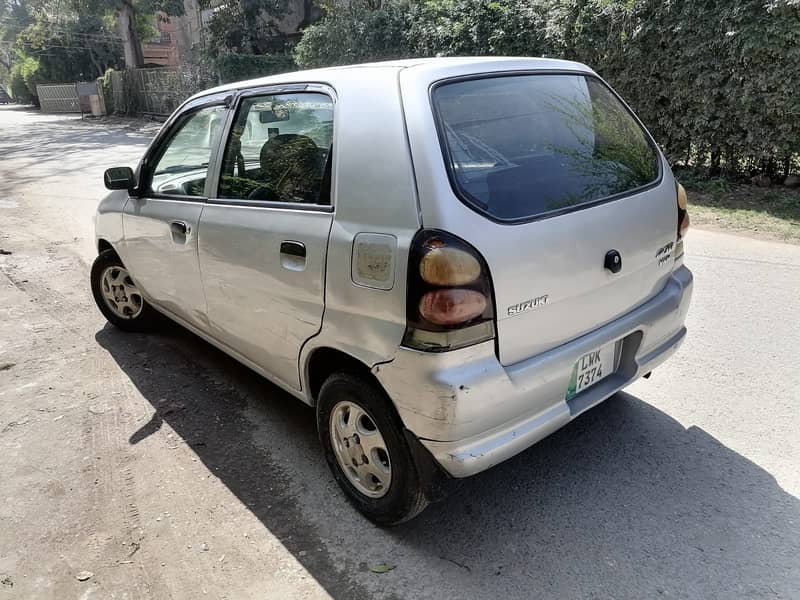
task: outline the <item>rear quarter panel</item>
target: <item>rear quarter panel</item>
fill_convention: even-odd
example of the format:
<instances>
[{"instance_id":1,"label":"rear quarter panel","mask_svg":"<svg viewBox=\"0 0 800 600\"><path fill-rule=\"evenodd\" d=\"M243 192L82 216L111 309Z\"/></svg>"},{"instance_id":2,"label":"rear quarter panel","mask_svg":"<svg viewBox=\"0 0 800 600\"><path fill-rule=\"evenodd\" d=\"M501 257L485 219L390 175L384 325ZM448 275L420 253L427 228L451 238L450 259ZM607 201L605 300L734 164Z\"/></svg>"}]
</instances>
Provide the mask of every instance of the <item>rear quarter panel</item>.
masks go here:
<instances>
[{"instance_id":1,"label":"rear quarter panel","mask_svg":"<svg viewBox=\"0 0 800 600\"><path fill-rule=\"evenodd\" d=\"M347 353L369 366L392 359L402 339L405 329L406 276L409 245L420 224L414 174L409 151L398 84L398 69L353 68L339 73L331 83L337 95L332 183L334 208L334 219L330 235L326 274L325 310L321 332L305 344L301 354L301 365L305 365L305 386L308 390L307 364L312 352L321 347L332 347ZM351 274L355 237L360 233L386 234L395 240L394 283L389 290L375 289L354 283Z\"/></svg>"}]
</instances>

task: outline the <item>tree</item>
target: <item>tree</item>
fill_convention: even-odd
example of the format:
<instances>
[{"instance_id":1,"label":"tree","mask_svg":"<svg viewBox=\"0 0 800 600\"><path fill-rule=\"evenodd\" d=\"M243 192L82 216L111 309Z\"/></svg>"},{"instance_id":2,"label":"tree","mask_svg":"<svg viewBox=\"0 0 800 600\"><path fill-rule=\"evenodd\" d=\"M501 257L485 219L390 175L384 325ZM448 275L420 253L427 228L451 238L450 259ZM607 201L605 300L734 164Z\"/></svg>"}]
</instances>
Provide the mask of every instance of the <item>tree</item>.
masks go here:
<instances>
[{"instance_id":1,"label":"tree","mask_svg":"<svg viewBox=\"0 0 800 600\"><path fill-rule=\"evenodd\" d=\"M68 63L77 61L74 71L87 59L97 72L117 62L116 57L109 57L121 50L128 68L141 67L143 63L142 40L156 33L152 25L155 18L165 18L164 15L179 16L185 13L182 0L0 0L0 66L10 71L16 55L47 58L42 63L65 62L63 70L70 70ZM81 59L75 57L82 52L87 55Z\"/></svg>"},{"instance_id":2,"label":"tree","mask_svg":"<svg viewBox=\"0 0 800 600\"><path fill-rule=\"evenodd\" d=\"M229 0L225 2L224 9L219 8L217 0L199 0L200 8L205 9L216 9L208 26L210 42L207 50L212 57L228 52L242 54L265 54L285 51L287 42L286 36L282 34L279 25L281 19L286 15L289 0Z\"/></svg>"},{"instance_id":3,"label":"tree","mask_svg":"<svg viewBox=\"0 0 800 600\"><path fill-rule=\"evenodd\" d=\"M149 18L160 13L169 16L182 16L185 12L182 0L98 0L115 13L124 49L125 64L127 68L138 68L143 66L144 62L140 33L141 17Z\"/></svg>"}]
</instances>

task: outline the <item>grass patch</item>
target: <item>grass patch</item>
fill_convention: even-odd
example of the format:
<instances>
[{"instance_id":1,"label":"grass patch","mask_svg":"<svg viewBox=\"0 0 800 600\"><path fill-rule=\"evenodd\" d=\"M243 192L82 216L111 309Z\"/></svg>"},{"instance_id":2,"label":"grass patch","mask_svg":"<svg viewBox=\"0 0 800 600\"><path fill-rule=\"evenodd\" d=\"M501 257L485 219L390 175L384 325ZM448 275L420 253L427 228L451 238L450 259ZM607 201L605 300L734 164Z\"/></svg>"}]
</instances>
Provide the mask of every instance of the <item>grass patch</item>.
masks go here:
<instances>
[{"instance_id":1,"label":"grass patch","mask_svg":"<svg viewBox=\"0 0 800 600\"><path fill-rule=\"evenodd\" d=\"M722 178L687 180L680 179L687 189L690 207L690 215L692 222L700 228L709 227L739 232L791 243L800 244L800 189L790 189L778 187L763 188L751 185L734 183Z\"/></svg>"}]
</instances>

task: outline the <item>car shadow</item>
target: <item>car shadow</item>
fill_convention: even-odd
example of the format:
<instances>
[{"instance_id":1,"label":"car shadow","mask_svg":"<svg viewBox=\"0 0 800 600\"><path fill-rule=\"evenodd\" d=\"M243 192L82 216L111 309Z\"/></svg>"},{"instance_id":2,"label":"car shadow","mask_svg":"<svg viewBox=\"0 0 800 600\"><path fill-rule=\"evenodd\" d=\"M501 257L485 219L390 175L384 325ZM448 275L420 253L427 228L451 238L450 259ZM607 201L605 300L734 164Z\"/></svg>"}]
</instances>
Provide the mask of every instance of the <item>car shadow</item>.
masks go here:
<instances>
[{"instance_id":1,"label":"car shadow","mask_svg":"<svg viewBox=\"0 0 800 600\"><path fill-rule=\"evenodd\" d=\"M371 596L365 565L346 564L336 559L351 547L394 547L398 568L381 581L386 590L417 585L420 577L435 578L425 585L430 597L473 598L504 597L680 598L791 597L800 589L800 501L782 489L770 474L697 427L685 428L665 413L630 394L620 393L527 451L489 471L456 484L457 493L432 506L417 519L391 530L379 530L365 521L357 527L344 527L334 515L349 511L318 451L313 410L182 328L173 325L157 336L123 335L107 325L95 336L156 411L149 421L130 433L129 443L138 444L167 423L209 468L335 598L365 598ZM302 551L324 539L328 554Z\"/></svg>"}]
</instances>

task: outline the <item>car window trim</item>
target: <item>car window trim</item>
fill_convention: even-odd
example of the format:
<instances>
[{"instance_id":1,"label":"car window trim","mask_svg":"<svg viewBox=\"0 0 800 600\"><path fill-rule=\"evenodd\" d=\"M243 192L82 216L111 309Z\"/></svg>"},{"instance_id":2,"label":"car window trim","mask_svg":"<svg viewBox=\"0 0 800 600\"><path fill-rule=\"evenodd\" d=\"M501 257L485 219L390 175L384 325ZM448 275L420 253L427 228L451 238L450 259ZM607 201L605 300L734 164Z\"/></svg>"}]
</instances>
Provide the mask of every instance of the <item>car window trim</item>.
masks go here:
<instances>
[{"instance_id":1,"label":"car window trim","mask_svg":"<svg viewBox=\"0 0 800 600\"><path fill-rule=\"evenodd\" d=\"M180 130L187 118L203 109L218 106L226 108L223 118L223 128L228 119L230 111L229 107L232 96L231 92L192 99L186 102L166 121L148 149L140 164L137 187L134 194L138 197L204 203L208 198L208 184L216 153L212 147L207 168L206 183L203 196L194 196L179 194L161 194L153 192L149 189L152 182L153 172L153 162L157 163L170 143Z\"/></svg>"},{"instance_id":2,"label":"car window trim","mask_svg":"<svg viewBox=\"0 0 800 600\"><path fill-rule=\"evenodd\" d=\"M266 208L333 213L335 205L335 168L331 171L330 194L330 204L304 203L293 203L245 199L219 198L219 180L226 147L237 114L243 100L255 96L297 93L322 93L329 97L334 106L334 125L333 138L330 151L331 157L336 150L337 133L336 120L338 99L335 90L323 82L298 83L274 84L252 88L248 88L235 91L228 107L228 116L224 125L222 137L212 158L214 166L213 181L210 171L206 184L206 203L223 206L262 207ZM215 186L210 188L209 184Z\"/></svg>"},{"instance_id":3,"label":"car window trim","mask_svg":"<svg viewBox=\"0 0 800 600\"><path fill-rule=\"evenodd\" d=\"M205 201L208 205L231 206L265 208L307 212L311 211L316 212L320 212L333 213L335 208L331 205L324 205L312 203L286 202L245 199L233 199L209 198Z\"/></svg>"},{"instance_id":4,"label":"car window trim","mask_svg":"<svg viewBox=\"0 0 800 600\"><path fill-rule=\"evenodd\" d=\"M535 70L526 69L522 70L494 71L445 78L432 82L428 89L428 100L433 116L444 168L452 191L458 200L467 207L489 220L500 225L519 225L547 219L598 206L648 191L662 185L664 173L664 156L651 134L631 108L607 82L594 72L577 69L557 69ZM499 218L479 207L477 199L470 199L456 179L449 145L446 140L443 121L434 101L434 93L437 88L448 84L465 81L530 75L578 75L597 80L618 100L625 111L637 123L655 154L658 172L655 180L643 186L594 200L529 216L506 219Z\"/></svg>"}]
</instances>

